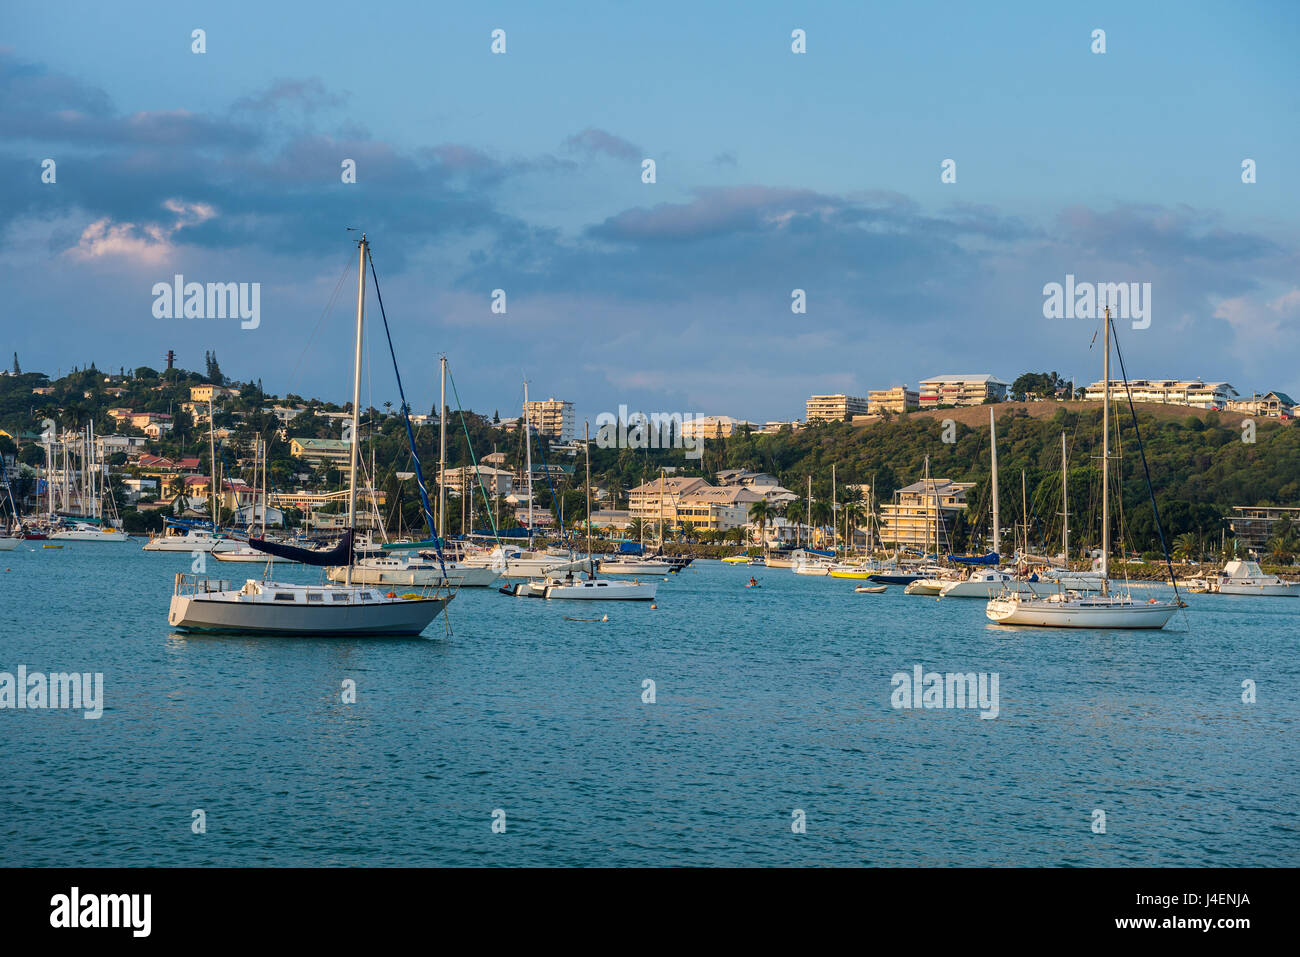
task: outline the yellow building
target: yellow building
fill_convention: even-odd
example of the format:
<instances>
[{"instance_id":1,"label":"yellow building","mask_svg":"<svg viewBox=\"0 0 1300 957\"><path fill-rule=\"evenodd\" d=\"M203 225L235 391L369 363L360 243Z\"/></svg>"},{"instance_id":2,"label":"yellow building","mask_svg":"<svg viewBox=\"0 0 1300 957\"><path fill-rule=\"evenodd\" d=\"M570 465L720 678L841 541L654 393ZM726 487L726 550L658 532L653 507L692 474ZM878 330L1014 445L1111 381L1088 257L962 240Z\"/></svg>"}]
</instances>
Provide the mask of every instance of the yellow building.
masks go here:
<instances>
[{"instance_id":1,"label":"yellow building","mask_svg":"<svg viewBox=\"0 0 1300 957\"><path fill-rule=\"evenodd\" d=\"M574 441L575 435L575 416L573 403L553 398L542 400L534 400L525 404L524 411L528 418L530 426L540 434L564 442Z\"/></svg>"},{"instance_id":2,"label":"yellow building","mask_svg":"<svg viewBox=\"0 0 1300 957\"><path fill-rule=\"evenodd\" d=\"M966 493L976 484L937 478L915 483L898 490L893 503L880 506L881 541L885 544L935 549L950 547L954 522L957 515L967 508Z\"/></svg>"},{"instance_id":3,"label":"yellow building","mask_svg":"<svg viewBox=\"0 0 1300 957\"><path fill-rule=\"evenodd\" d=\"M833 395L813 395L806 402L806 421L810 423L818 421L844 421L855 415L866 415L869 411L869 399L841 394Z\"/></svg>"},{"instance_id":4,"label":"yellow building","mask_svg":"<svg viewBox=\"0 0 1300 957\"><path fill-rule=\"evenodd\" d=\"M871 415L878 415L883 412L902 413L918 409L920 404L920 395L918 391L909 389L904 385L881 390L871 390L868 394L868 405Z\"/></svg>"}]
</instances>

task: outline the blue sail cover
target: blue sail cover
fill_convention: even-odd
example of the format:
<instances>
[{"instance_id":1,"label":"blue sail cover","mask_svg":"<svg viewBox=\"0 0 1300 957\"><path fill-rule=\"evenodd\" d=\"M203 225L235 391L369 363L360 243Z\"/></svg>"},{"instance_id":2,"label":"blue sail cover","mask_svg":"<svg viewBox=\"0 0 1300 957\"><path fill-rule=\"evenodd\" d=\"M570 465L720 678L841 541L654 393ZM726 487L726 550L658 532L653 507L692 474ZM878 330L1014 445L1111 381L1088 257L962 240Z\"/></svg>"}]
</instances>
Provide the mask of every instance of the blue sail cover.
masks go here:
<instances>
[{"instance_id":1,"label":"blue sail cover","mask_svg":"<svg viewBox=\"0 0 1300 957\"><path fill-rule=\"evenodd\" d=\"M1000 558L996 552L991 552L981 556L961 556L949 554L949 560L958 563L968 565L980 565L989 566L998 565Z\"/></svg>"},{"instance_id":2,"label":"blue sail cover","mask_svg":"<svg viewBox=\"0 0 1300 957\"><path fill-rule=\"evenodd\" d=\"M350 565L352 561L352 531L348 530L336 546L328 551L306 549L274 542L250 536L247 542L256 550L292 561L315 566L335 566Z\"/></svg>"}]
</instances>

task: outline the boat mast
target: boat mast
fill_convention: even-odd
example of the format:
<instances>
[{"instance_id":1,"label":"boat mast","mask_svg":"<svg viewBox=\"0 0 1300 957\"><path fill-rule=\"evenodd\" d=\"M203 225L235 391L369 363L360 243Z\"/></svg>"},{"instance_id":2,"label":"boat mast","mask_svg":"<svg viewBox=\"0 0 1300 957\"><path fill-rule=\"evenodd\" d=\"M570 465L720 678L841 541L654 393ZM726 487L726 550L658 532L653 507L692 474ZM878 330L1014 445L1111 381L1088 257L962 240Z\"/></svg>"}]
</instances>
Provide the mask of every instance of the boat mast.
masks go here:
<instances>
[{"instance_id":1,"label":"boat mast","mask_svg":"<svg viewBox=\"0 0 1300 957\"><path fill-rule=\"evenodd\" d=\"M997 448L996 441L996 429L994 412L991 406L989 410L990 420L992 479L992 511L993 533L993 551L1000 555L999 493Z\"/></svg>"},{"instance_id":2,"label":"boat mast","mask_svg":"<svg viewBox=\"0 0 1300 957\"><path fill-rule=\"evenodd\" d=\"M589 569L589 576L593 581L595 578L595 566L592 548L591 527L591 495L590 462L589 423L584 419L584 442L586 461L586 506L587 546Z\"/></svg>"},{"instance_id":3,"label":"boat mast","mask_svg":"<svg viewBox=\"0 0 1300 957\"><path fill-rule=\"evenodd\" d=\"M208 403L209 411L210 464L211 468L210 507L210 518L212 523L214 536L217 530L219 518L217 511L217 503L215 447L213 405L211 395L209 395Z\"/></svg>"},{"instance_id":4,"label":"boat mast","mask_svg":"<svg viewBox=\"0 0 1300 957\"><path fill-rule=\"evenodd\" d=\"M359 243L359 258L353 400L352 405L349 482L348 517L349 539L355 539L356 477L359 454L359 408L361 384L365 283L365 265L368 243L364 232ZM345 585L350 586L352 582L352 550L350 546L345 571Z\"/></svg>"},{"instance_id":5,"label":"boat mast","mask_svg":"<svg viewBox=\"0 0 1300 957\"><path fill-rule=\"evenodd\" d=\"M530 412L528 398L528 384L525 377L524 384L524 406L525 428L527 485L528 497L528 542L531 551L533 543L533 478L531 464L531 437Z\"/></svg>"},{"instance_id":6,"label":"boat mast","mask_svg":"<svg viewBox=\"0 0 1300 957\"><path fill-rule=\"evenodd\" d=\"M662 554L664 529L664 497L666 481L665 480L665 471L661 466L659 504L658 554ZM588 474L588 484L590 479Z\"/></svg>"},{"instance_id":7,"label":"boat mast","mask_svg":"<svg viewBox=\"0 0 1300 957\"><path fill-rule=\"evenodd\" d=\"M1068 472L1066 454L1066 436L1064 430L1061 434L1062 460L1062 503L1063 531L1063 557L1067 571L1069 567L1068 488Z\"/></svg>"},{"instance_id":8,"label":"boat mast","mask_svg":"<svg viewBox=\"0 0 1300 957\"><path fill-rule=\"evenodd\" d=\"M805 517L810 529L810 535L809 548L812 548L811 502L812 478L810 473L808 479L807 508Z\"/></svg>"},{"instance_id":9,"label":"boat mast","mask_svg":"<svg viewBox=\"0 0 1300 957\"><path fill-rule=\"evenodd\" d=\"M446 425L446 384L447 362L446 355L441 355L440 360L440 401L439 410L440 432L440 457L437 537L441 542L444 537L445 513Z\"/></svg>"},{"instance_id":10,"label":"boat mast","mask_svg":"<svg viewBox=\"0 0 1300 957\"><path fill-rule=\"evenodd\" d=\"M1026 474L1024 469L1022 469L1022 507L1024 535L1024 553L1026 556L1030 553L1029 542L1029 533L1030 525L1028 508L1027 503L1026 478Z\"/></svg>"},{"instance_id":11,"label":"boat mast","mask_svg":"<svg viewBox=\"0 0 1300 957\"><path fill-rule=\"evenodd\" d=\"M259 447L261 452L262 466L262 504L261 527L261 537L265 540L266 532L266 525L267 517L266 513L268 501L267 490L267 453L265 440L259 436Z\"/></svg>"},{"instance_id":12,"label":"boat mast","mask_svg":"<svg viewBox=\"0 0 1300 957\"><path fill-rule=\"evenodd\" d=\"M836 474L836 467L833 462L832 467L832 551L838 556L838 526L837 503Z\"/></svg>"},{"instance_id":13,"label":"boat mast","mask_svg":"<svg viewBox=\"0 0 1300 957\"><path fill-rule=\"evenodd\" d=\"M1108 593L1108 579L1110 543L1108 466L1109 462L1109 411L1110 407L1109 358L1110 320L1108 305L1104 312L1103 402L1103 457L1102 472L1103 484L1102 507L1102 551L1101 558L1102 590L1103 594Z\"/></svg>"}]
</instances>

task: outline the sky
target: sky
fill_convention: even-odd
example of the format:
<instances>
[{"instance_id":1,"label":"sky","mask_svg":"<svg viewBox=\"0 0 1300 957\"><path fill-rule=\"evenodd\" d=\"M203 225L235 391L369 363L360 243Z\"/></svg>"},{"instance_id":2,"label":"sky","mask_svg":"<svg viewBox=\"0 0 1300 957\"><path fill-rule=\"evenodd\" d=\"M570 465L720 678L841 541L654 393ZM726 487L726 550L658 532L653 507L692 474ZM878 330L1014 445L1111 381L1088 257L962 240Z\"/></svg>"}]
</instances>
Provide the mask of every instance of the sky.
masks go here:
<instances>
[{"instance_id":1,"label":"sky","mask_svg":"<svg viewBox=\"0 0 1300 957\"><path fill-rule=\"evenodd\" d=\"M525 376L532 397L573 400L579 421L619 409L787 420L802 417L807 395L909 385L936 374L1055 371L1084 383L1101 378L1092 320L1044 317L1046 283L1151 283L1150 326L1116 325L1130 377L1226 379L1244 393L1282 390L1300 398L1300 3L877 4L179 3L7 4L0 33L0 356L16 351L24 370L57 374L78 366L160 368L168 348L191 370L213 349L226 376L342 403L350 398L356 226L368 233L408 397L418 412L437 403L437 354L446 353L464 407L517 416ZM155 285L184 281L260 283L260 322L155 316ZM372 336L366 355L365 403L398 400L385 342ZM803 289L807 312L792 312L793 290ZM792 52L793 30L804 30L806 53ZM505 313L493 312L493 290L505 290ZM504 31L505 53L493 53L493 31Z\"/></svg>"}]
</instances>

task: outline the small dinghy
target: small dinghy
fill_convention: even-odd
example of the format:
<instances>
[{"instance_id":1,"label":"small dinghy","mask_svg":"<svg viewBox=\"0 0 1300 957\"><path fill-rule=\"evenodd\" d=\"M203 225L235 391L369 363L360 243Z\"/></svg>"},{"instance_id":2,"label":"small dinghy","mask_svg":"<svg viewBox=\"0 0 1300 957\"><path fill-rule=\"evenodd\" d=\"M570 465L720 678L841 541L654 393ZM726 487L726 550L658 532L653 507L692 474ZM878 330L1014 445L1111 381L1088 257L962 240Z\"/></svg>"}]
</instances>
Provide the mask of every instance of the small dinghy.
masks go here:
<instances>
[{"instance_id":1,"label":"small dinghy","mask_svg":"<svg viewBox=\"0 0 1300 957\"><path fill-rule=\"evenodd\" d=\"M860 593L879 594L887 591L888 585L872 585L870 586L859 586L854 589L856 593Z\"/></svg>"},{"instance_id":2,"label":"small dinghy","mask_svg":"<svg viewBox=\"0 0 1300 957\"><path fill-rule=\"evenodd\" d=\"M599 618L592 618L578 617L564 616L564 620L578 622L608 622L608 615L605 615Z\"/></svg>"}]
</instances>

